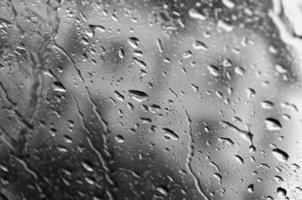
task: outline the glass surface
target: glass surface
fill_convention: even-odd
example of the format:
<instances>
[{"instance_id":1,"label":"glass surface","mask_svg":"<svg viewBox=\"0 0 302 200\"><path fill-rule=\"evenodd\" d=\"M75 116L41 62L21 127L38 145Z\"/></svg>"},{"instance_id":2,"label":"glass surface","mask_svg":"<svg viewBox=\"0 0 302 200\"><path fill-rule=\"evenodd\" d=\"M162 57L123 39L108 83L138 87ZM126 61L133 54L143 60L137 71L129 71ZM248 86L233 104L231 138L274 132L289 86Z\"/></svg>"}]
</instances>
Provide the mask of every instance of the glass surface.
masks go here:
<instances>
[{"instance_id":1,"label":"glass surface","mask_svg":"<svg viewBox=\"0 0 302 200\"><path fill-rule=\"evenodd\" d=\"M302 73L302 0L173 0L169 1L135 0L0 0L0 200L154 200L166 199L177 200L302 200L302 89L301 85Z\"/></svg>"}]
</instances>

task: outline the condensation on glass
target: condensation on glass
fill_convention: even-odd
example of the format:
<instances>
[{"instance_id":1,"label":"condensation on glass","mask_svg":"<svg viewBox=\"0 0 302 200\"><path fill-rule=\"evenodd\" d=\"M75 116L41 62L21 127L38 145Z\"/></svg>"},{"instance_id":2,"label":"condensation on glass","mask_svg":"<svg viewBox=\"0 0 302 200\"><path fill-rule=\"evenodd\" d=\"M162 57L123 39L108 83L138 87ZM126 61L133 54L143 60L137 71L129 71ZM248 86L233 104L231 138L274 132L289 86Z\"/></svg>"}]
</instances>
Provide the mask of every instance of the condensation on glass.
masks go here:
<instances>
[{"instance_id":1,"label":"condensation on glass","mask_svg":"<svg viewBox=\"0 0 302 200\"><path fill-rule=\"evenodd\" d=\"M89 200L139 200L143 199L200 200L277 200L281 199L294 200L302 199L302 111L301 65L302 51L302 5L300 0L243 0L174 0L168 1L110 0L1 0L0 8L0 200Z\"/></svg>"}]
</instances>

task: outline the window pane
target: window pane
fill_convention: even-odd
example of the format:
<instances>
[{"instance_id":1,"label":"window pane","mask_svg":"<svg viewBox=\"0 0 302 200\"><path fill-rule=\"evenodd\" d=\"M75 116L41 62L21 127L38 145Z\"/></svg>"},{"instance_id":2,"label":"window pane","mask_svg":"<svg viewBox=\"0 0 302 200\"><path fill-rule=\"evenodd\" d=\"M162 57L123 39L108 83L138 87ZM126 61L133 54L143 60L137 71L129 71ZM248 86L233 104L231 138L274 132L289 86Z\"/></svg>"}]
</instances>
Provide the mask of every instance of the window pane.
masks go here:
<instances>
[{"instance_id":1,"label":"window pane","mask_svg":"<svg viewBox=\"0 0 302 200\"><path fill-rule=\"evenodd\" d=\"M145 199L200 200L301 199L302 193L302 136L300 132L302 124L302 91L301 86L302 30L299 22L302 17L302 3L298 0L274 0L270 1L210 0L193 1L185 0L161 1L87 0L1 0L0 6L0 199L16 200L30 199L137 200Z\"/></svg>"}]
</instances>

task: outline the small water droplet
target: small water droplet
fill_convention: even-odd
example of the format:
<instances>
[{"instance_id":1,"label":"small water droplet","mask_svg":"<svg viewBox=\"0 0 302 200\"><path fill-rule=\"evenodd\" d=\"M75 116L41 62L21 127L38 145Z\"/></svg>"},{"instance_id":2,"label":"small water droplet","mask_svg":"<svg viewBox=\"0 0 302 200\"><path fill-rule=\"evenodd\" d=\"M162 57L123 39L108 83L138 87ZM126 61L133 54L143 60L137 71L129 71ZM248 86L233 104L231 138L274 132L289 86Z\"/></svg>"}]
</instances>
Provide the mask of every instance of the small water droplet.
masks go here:
<instances>
[{"instance_id":1,"label":"small water droplet","mask_svg":"<svg viewBox=\"0 0 302 200\"><path fill-rule=\"evenodd\" d=\"M253 88L247 88L246 90L248 98L251 98L255 96L256 92Z\"/></svg>"},{"instance_id":2,"label":"small water droplet","mask_svg":"<svg viewBox=\"0 0 302 200\"><path fill-rule=\"evenodd\" d=\"M57 150L62 153L64 153L68 152L68 149L66 147L62 146L57 146Z\"/></svg>"},{"instance_id":3,"label":"small water droplet","mask_svg":"<svg viewBox=\"0 0 302 200\"><path fill-rule=\"evenodd\" d=\"M187 51L185 51L183 55L183 59L184 57L186 59L191 57L192 56L192 52L189 50Z\"/></svg>"},{"instance_id":4,"label":"small water droplet","mask_svg":"<svg viewBox=\"0 0 302 200\"><path fill-rule=\"evenodd\" d=\"M254 191L254 184L250 184L247 189L248 189L249 194L250 193L253 193Z\"/></svg>"},{"instance_id":5,"label":"small water droplet","mask_svg":"<svg viewBox=\"0 0 302 200\"><path fill-rule=\"evenodd\" d=\"M156 40L158 49L161 54L163 52L163 48L162 43L160 39L158 39Z\"/></svg>"},{"instance_id":6,"label":"small water droplet","mask_svg":"<svg viewBox=\"0 0 302 200\"><path fill-rule=\"evenodd\" d=\"M222 178L221 174L217 173L215 173L214 172L213 177L218 180L219 184L221 185Z\"/></svg>"},{"instance_id":7,"label":"small water droplet","mask_svg":"<svg viewBox=\"0 0 302 200\"><path fill-rule=\"evenodd\" d=\"M125 54L123 49L121 47L118 52L119 57L122 59L124 58Z\"/></svg>"},{"instance_id":8,"label":"small water droplet","mask_svg":"<svg viewBox=\"0 0 302 200\"><path fill-rule=\"evenodd\" d=\"M124 143L125 141L124 137L121 135L117 135L115 138L116 142L120 143Z\"/></svg>"},{"instance_id":9,"label":"small water droplet","mask_svg":"<svg viewBox=\"0 0 302 200\"><path fill-rule=\"evenodd\" d=\"M119 101L124 101L124 97L120 92L116 91L114 91L114 92L116 99L121 100Z\"/></svg>"},{"instance_id":10,"label":"small water droplet","mask_svg":"<svg viewBox=\"0 0 302 200\"><path fill-rule=\"evenodd\" d=\"M164 131L164 136L166 139L170 139L177 140L179 139L179 136L172 130L168 128L162 128L163 133Z\"/></svg>"},{"instance_id":11,"label":"small water droplet","mask_svg":"<svg viewBox=\"0 0 302 200\"><path fill-rule=\"evenodd\" d=\"M224 59L222 64L223 64L224 67L232 67L233 64L231 60L229 59Z\"/></svg>"},{"instance_id":12,"label":"small water droplet","mask_svg":"<svg viewBox=\"0 0 302 200\"><path fill-rule=\"evenodd\" d=\"M272 109L274 105L274 103L270 101L262 101L261 103L261 107L265 109Z\"/></svg>"},{"instance_id":13,"label":"small water droplet","mask_svg":"<svg viewBox=\"0 0 302 200\"><path fill-rule=\"evenodd\" d=\"M128 40L129 45L133 48L137 49L139 45L139 39L135 37L130 37Z\"/></svg>"},{"instance_id":14,"label":"small water droplet","mask_svg":"<svg viewBox=\"0 0 302 200\"><path fill-rule=\"evenodd\" d=\"M222 20L219 20L217 24L217 29L219 30L223 30L227 32L231 32L234 28L231 24L226 22Z\"/></svg>"},{"instance_id":15,"label":"small water droplet","mask_svg":"<svg viewBox=\"0 0 302 200\"><path fill-rule=\"evenodd\" d=\"M224 143L229 145L233 145L234 144L233 140L229 139L231 138L219 137L218 140L219 142Z\"/></svg>"},{"instance_id":16,"label":"small water droplet","mask_svg":"<svg viewBox=\"0 0 302 200\"><path fill-rule=\"evenodd\" d=\"M287 73L286 67L285 69L283 66L282 66L278 64L274 66L276 67L275 68L278 73L282 74Z\"/></svg>"},{"instance_id":17,"label":"small water droplet","mask_svg":"<svg viewBox=\"0 0 302 200\"><path fill-rule=\"evenodd\" d=\"M235 73L242 76L245 74L246 70L242 67L235 67Z\"/></svg>"},{"instance_id":18,"label":"small water droplet","mask_svg":"<svg viewBox=\"0 0 302 200\"><path fill-rule=\"evenodd\" d=\"M84 178L87 183L93 185L95 182L90 178L86 177Z\"/></svg>"},{"instance_id":19,"label":"small water droplet","mask_svg":"<svg viewBox=\"0 0 302 200\"><path fill-rule=\"evenodd\" d=\"M133 60L142 68L146 68L147 66L147 65L144 61L139 59L135 57L133 57Z\"/></svg>"},{"instance_id":20,"label":"small water droplet","mask_svg":"<svg viewBox=\"0 0 302 200\"><path fill-rule=\"evenodd\" d=\"M104 26L100 25L94 25L90 24L89 27L92 31L94 35L95 33L95 31L98 30L102 32L105 32L106 30L106 28Z\"/></svg>"},{"instance_id":21,"label":"small water droplet","mask_svg":"<svg viewBox=\"0 0 302 200\"><path fill-rule=\"evenodd\" d=\"M219 71L218 67L217 67L213 65L208 65L207 68L210 73L214 76L218 76L219 75Z\"/></svg>"},{"instance_id":22,"label":"small water droplet","mask_svg":"<svg viewBox=\"0 0 302 200\"><path fill-rule=\"evenodd\" d=\"M240 164L244 164L244 161L242 157L238 155L235 155L235 160Z\"/></svg>"},{"instance_id":23,"label":"small water droplet","mask_svg":"<svg viewBox=\"0 0 302 200\"><path fill-rule=\"evenodd\" d=\"M222 0L222 2L227 8L231 9L235 7L235 3L231 0Z\"/></svg>"},{"instance_id":24,"label":"small water droplet","mask_svg":"<svg viewBox=\"0 0 302 200\"><path fill-rule=\"evenodd\" d=\"M169 191L167 187L165 186L160 186L156 188L157 191L163 195L166 196L169 194Z\"/></svg>"},{"instance_id":25,"label":"small water droplet","mask_svg":"<svg viewBox=\"0 0 302 200\"><path fill-rule=\"evenodd\" d=\"M53 90L59 92L66 92L66 90L62 83L58 81L54 81L53 84Z\"/></svg>"},{"instance_id":26,"label":"small water droplet","mask_svg":"<svg viewBox=\"0 0 302 200\"><path fill-rule=\"evenodd\" d=\"M201 50L205 51L208 50L208 46L204 43L202 41L196 40L194 44L193 43L193 47L197 50Z\"/></svg>"},{"instance_id":27,"label":"small water droplet","mask_svg":"<svg viewBox=\"0 0 302 200\"><path fill-rule=\"evenodd\" d=\"M82 161L81 163L85 170L86 170L89 172L95 171L94 170L91 165L91 164L86 161Z\"/></svg>"},{"instance_id":28,"label":"small water droplet","mask_svg":"<svg viewBox=\"0 0 302 200\"><path fill-rule=\"evenodd\" d=\"M128 90L128 92L132 98L140 102L146 99L147 97L148 99L148 94L142 91L138 90Z\"/></svg>"},{"instance_id":29,"label":"small water droplet","mask_svg":"<svg viewBox=\"0 0 302 200\"><path fill-rule=\"evenodd\" d=\"M189 11L189 16L194 19L203 20L207 19L206 18L206 16L204 15L199 11L195 8L191 8Z\"/></svg>"}]
</instances>

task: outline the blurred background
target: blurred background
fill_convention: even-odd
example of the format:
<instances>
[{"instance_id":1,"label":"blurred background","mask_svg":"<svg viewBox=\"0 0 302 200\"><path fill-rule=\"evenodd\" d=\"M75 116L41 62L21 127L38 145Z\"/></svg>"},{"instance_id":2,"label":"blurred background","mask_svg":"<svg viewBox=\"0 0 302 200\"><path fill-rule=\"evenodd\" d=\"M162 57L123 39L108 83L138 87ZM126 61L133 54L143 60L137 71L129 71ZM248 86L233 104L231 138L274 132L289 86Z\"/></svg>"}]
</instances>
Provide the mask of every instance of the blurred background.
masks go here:
<instances>
[{"instance_id":1,"label":"blurred background","mask_svg":"<svg viewBox=\"0 0 302 200\"><path fill-rule=\"evenodd\" d=\"M277 200L281 199L302 200L302 115L301 60L302 56L301 1L272 0L162 0L158 1L112 0L1 0L0 8L0 200L53 200L57 199L110 200L170 199L175 200Z\"/></svg>"}]
</instances>

